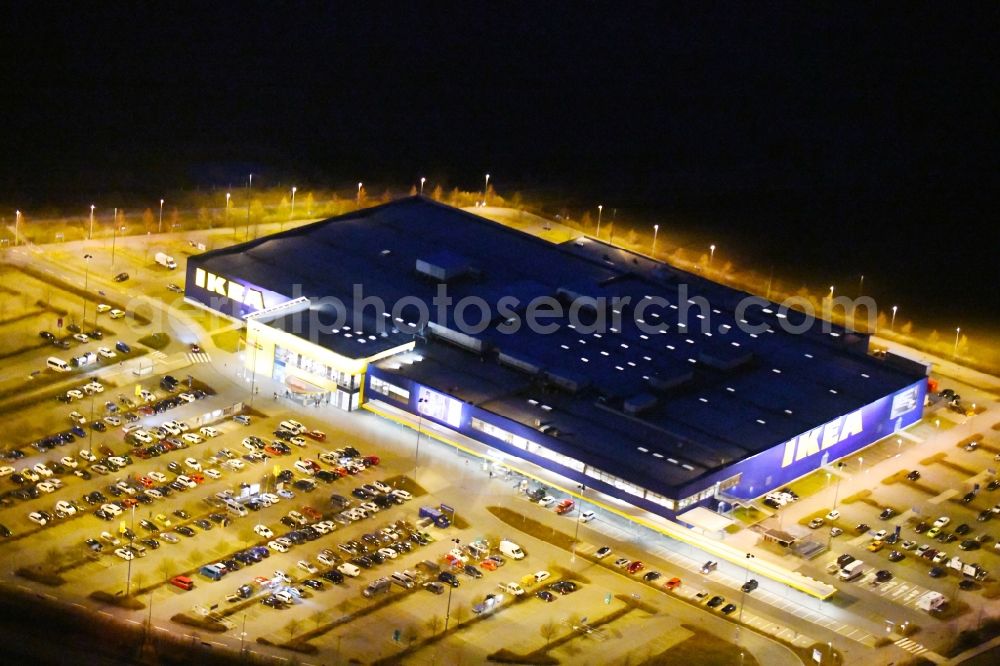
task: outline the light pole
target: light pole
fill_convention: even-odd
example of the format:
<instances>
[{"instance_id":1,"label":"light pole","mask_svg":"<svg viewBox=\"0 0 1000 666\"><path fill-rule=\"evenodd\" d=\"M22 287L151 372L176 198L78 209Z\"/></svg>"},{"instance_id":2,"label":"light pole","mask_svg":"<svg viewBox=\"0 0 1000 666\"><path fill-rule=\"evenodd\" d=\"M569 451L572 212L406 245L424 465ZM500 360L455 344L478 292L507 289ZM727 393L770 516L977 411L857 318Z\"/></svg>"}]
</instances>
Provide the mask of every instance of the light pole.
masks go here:
<instances>
[{"instance_id":1,"label":"light pole","mask_svg":"<svg viewBox=\"0 0 1000 666\"><path fill-rule=\"evenodd\" d=\"M252 172L249 176L247 191L246 228L245 239L249 237L250 217L251 209L252 187Z\"/></svg>"},{"instance_id":2,"label":"light pole","mask_svg":"<svg viewBox=\"0 0 1000 666\"><path fill-rule=\"evenodd\" d=\"M841 479L842 478L838 472L837 477L837 482L835 488L833 503L833 509L836 509L839 492L839 487ZM837 466L838 470L843 468L846 464L840 461Z\"/></svg>"},{"instance_id":3,"label":"light pole","mask_svg":"<svg viewBox=\"0 0 1000 666\"><path fill-rule=\"evenodd\" d=\"M712 244L711 246L710 244L710 250L709 267L711 267L712 262L714 258L714 252L716 248L716 244Z\"/></svg>"},{"instance_id":4,"label":"light pole","mask_svg":"<svg viewBox=\"0 0 1000 666\"><path fill-rule=\"evenodd\" d=\"M859 474L864 471L863 470L863 457L859 456L858 458L859 464Z\"/></svg>"},{"instance_id":5,"label":"light pole","mask_svg":"<svg viewBox=\"0 0 1000 666\"><path fill-rule=\"evenodd\" d=\"M657 236L658 234L658 229L659 225L654 223L653 227L654 229L654 233L652 245L652 250L651 255L655 256Z\"/></svg>"},{"instance_id":6,"label":"light pole","mask_svg":"<svg viewBox=\"0 0 1000 666\"><path fill-rule=\"evenodd\" d=\"M581 500L580 505L578 508L577 517L575 527L571 560L575 562L575 558L577 547L580 522L583 513L583 509L585 498L586 486L582 484L578 486L581 491Z\"/></svg>"},{"instance_id":7,"label":"light pole","mask_svg":"<svg viewBox=\"0 0 1000 666\"><path fill-rule=\"evenodd\" d=\"M743 610L746 593L746 588L749 578L749 561L756 558L752 553L745 553L745 578L743 587L741 589L741 598L739 619L739 623L742 624Z\"/></svg>"},{"instance_id":8,"label":"light pole","mask_svg":"<svg viewBox=\"0 0 1000 666\"><path fill-rule=\"evenodd\" d=\"M113 240L112 244L111 265L111 269L113 274L114 266L115 255L116 243L116 236L118 230L116 220L116 213L117 209L115 209L115 222L113 226Z\"/></svg>"},{"instance_id":9,"label":"light pole","mask_svg":"<svg viewBox=\"0 0 1000 666\"><path fill-rule=\"evenodd\" d=\"M162 218L164 202L164 199L160 198L159 216L158 229L158 233L162 233Z\"/></svg>"},{"instance_id":10,"label":"light pole","mask_svg":"<svg viewBox=\"0 0 1000 666\"><path fill-rule=\"evenodd\" d=\"M290 219L294 219L295 197L297 191L297 187L293 186L291 189L291 206Z\"/></svg>"},{"instance_id":11,"label":"light pole","mask_svg":"<svg viewBox=\"0 0 1000 666\"><path fill-rule=\"evenodd\" d=\"M892 314L890 328L891 331L894 330L894 322L896 317L898 306L893 305L895 306L892 306Z\"/></svg>"},{"instance_id":12,"label":"light pole","mask_svg":"<svg viewBox=\"0 0 1000 666\"><path fill-rule=\"evenodd\" d=\"M15 219L15 241L14 245L17 246L19 243L19 235L18 237L19 229L19 223L21 216L21 211L16 209L15 214L16 214Z\"/></svg>"},{"instance_id":13,"label":"light pole","mask_svg":"<svg viewBox=\"0 0 1000 666\"><path fill-rule=\"evenodd\" d=\"M859 296L864 294L863 293L864 274L861 274L859 284Z\"/></svg>"},{"instance_id":14,"label":"light pole","mask_svg":"<svg viewBox=\"0 0 1000 666\"><path fill-rule=\"evenodd\" d=\"M420 187L419 191L420 195L423 195L426 178L421 176L420 181Z\"/></svg>"},{"instance_id":15,"label":"light pole","mask_svg":"<svg viewBox=\"0 0 1000 666\"><path fill-rule=\"evenodd\" d=\"M834 289L835 289L833 285L832 284L829 288L830 292L829 293L829 298L832 302L832 300L834 296Z\"/></svg>"},{"instance_id":16,"label":"light pole","mask_svg":"<svg viewBox=\"0 0 1000 666\"><path fill-rule=\"evenodd\" d=\"M93 238L94 213L95 209L95 205L91 204L90 207L90 224L89 239L92 240Z\"/></svg>"},{"instance_id":17,"label":"light pole","mask_svg":"<svg viewBox=\"0 0 1000 666\"><path fill-rule=\"evenodd\" d=\"M422 427L422 409L421 405L428 402L427 398L419 398L417 402L418 422L415 451L414 466L414 481L416 481L419 459L419 450L420 438Z\"/></svg>"},{"instance_id":18,"label":"light pole","mask_svg":"<svg viewBox=\"0 0 1000 666\"><path fill-rule=\"evenodd\" d=\"M596 232L595 236L599 239L600 235L600 230L602 218L603 205L598 205L598 220L597 225Z\"/></svg>"},{"instance_id":19,"label":"light pole","mask_svg":"<svg viewBox=\"0 0 1000 666\"><path fill-rule=\"evenodd\" d=\"M361 193L363 185L363 183L362 182L358 182L357 194L356 201L357 206L360 207L361 203Z\"/></svg>"},{"instance_id":20,"label":"light pole","mask_svg":"<svg viewBox=\"0 0 1000 666\"><path fill-rule=\"evenodd\" d=\"M128 560L128 564L127 579L125 595L126 599L130 594L131 568L131 563L135 555L131 547L134 540L134 521L136 504L131 507L131 523L129 543L130 546L129 551L132 556Z\"/></svg>"},{"instance_id":21,"label":"light pole","mask_svg":"<svg viewBox=\"0 0 1000 666\"><path fill-rule=\"evenodd\" d=\"M447 599L446 616L445 623L443 633L447 632L450 620L450 609L452 596L453 586L449 583L448 601Z\"/></svg>"},{"instance_id":22,"label":"light pole","mask_svg":"<svg viewBox=\"0 0 1000 666\"><path fill-rule=\"evenodd\" d=\"M487 203L488 188L488 184L490 176L491 175L487 173L485 176L484 192L483 201L482 205L485 207Z\"/></svg>"},{"instance_id":23,"label":"light pole","mask_svg":"<svg viewBox=\"0 0 1000 666\"><path fill-rule=\"evenodd\" d=\"M954 345L953 355L957 357L958 343L959 343L960 327L956 327L956 333Z\"/></svg>"},{"instance_id":24,"label":"light pole","mask_svg":"<svg viewBox=\"0 0 1000 666\"><path fill-rule=\"evenodd\" d=\"M84 327L86 324L87 291L88 290L89 278L89 262L92 256L91 254L84 254L85 266L85 281L83 303L83 308L82 323Z\"/></svg>"}]
</instances>

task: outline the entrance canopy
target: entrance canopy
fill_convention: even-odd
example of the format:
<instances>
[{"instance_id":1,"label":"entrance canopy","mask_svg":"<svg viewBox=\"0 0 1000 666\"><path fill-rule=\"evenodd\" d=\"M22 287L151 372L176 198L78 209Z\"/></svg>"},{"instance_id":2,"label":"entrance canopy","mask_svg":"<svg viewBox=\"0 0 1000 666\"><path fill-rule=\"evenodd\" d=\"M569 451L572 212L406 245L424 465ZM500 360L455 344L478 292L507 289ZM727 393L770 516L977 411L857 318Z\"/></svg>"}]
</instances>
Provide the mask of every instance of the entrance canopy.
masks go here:
<instances>
[{"instance_id":1,"label":"entrance canopy","mask_svg":"<svg viewBox=\"0 0 1000 666\"><path fill-rule=\"evenodd\" d=\"M292 392L298 394L309 394L324 393L328 390L320 387L300 378L289 375L285 377L285 383Z\"/></svg>"},{"instance_id":2,"label":"entrance canopy","mask_svg":"<svg viewBox=\"0 0 1000 666\"><path fill-rule=\"evenodd\" d=\"M704 507L697 507L693 509L677 516L677 520L679 521L707 531L716 532L725 530L729 525L733 524L734 521Z\"/></svg>"}]
</instances>

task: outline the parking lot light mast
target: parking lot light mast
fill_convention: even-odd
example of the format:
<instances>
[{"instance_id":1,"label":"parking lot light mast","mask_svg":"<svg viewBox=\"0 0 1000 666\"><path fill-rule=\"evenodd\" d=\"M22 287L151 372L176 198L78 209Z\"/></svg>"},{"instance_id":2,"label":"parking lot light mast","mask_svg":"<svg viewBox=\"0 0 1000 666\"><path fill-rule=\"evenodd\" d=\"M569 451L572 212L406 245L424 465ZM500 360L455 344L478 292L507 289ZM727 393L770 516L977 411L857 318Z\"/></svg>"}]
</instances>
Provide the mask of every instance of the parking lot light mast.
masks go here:
<instances>
[{"instance_id":1,"label":"parking lot light mast","mask_svg":"<svg viewBox=\"0 0 1000 666\"><path fill-rule=\"evenodd\" d=\"M954 345L953 356L957 357L958 346L959 342L959 337L961 329L960 327L956 327L956 333Z\"/></svg>"},{"instance_id":2,"label":"parking lot light mast","mask_svg":"<svg viewBox=\"0 0 1000 666\"><path fill-rule=\"evenodd\" d=\"M745 578L743 587L741 589L741 598L740 607L739 622L742 626L743 610L746 593L745 587L749 579L749 561L756 558L752 553L745 553Z\"/></svg>"},{"instance_id":3,"label":"parking lot light mast","mask_svg":"<svg viewBox=\"0 0 1000 666\"><path fill-rule=\"evenodd\" d=\"M92 258L92 254L84 254L85 266L85 280L83 302L83 307L82 322L85 327L86 324L87 294L89 282L89 262Z\"/></svg>"},{"instance_id":4,"label":"parking lot light mast","mask_svg":"<svg viewBox=\"0 0 1000 666\"><path fill-rule=\"evenodd\" d=\"M711 267L713 259L714 259L714 254L716 247L715 243L710 245L709 267Z\"/></svg>"},{"instance_id":5,"label":"parking lot light mast","mask_svg":"<svg viewBox=\"0 0 1000 666\"><path fill-rule=\"evenodd\" d=\"M95 205L91 204L90 207L90 220L89 239L92 240L93 238L93 231L94 217Z\"/></svg>"},{"instance_id":6,"label":"parking lot light mast","mask_svg":"<svg viewBox=\"0 0 1000 666\"><path fill-rule=\"evenodd\" d=\"M890 327L890 331L894 330L894 323L896 316L898 308L899 307L895 305L893 306L892 307L892 313Z\"/></svg>"},{"instance_id":7,"label":"parking lot light mast","mask_svg":"<svg viewBox=\"0 0 1000 666\"><path fill-rule=\"evenodd\" d=\"M482 206L483 204L484 208L487 204L488 188L488 183L490 178L490 174L486 173L485 176L484 193Z\"/></svg>"},{"instance_id":8,"label":"parking lot light mast","mask_svg":"<svg viewBox=\"0 0 1000 666\"><path fill-rule=\"evenodd\" d=\"M19 224L21 216L21 212L19 209L15 211L15 235L14 244L16 247L19 243Z\"/></svg>"},{"instance_id":9,"label":"parking lot light mast","mask_svg":"<svg viewBox=\"0 0 1000 666\"><path fill-rule=\"evenodd\" d=\"M579 529L582 516L586 490L586 486L581 484L577 486L581 492L581 497L580 506L578 507L577 516L574 533L571 561L575 562L575 558L577 549Z\"/></svg>"},{"instance_id":10,"label":"parking lot light mast","mask_svg":"<svg viewBox=\"0 0 1000 666\"><path fill-rule=\"evenodd\" d=\"M294 185L291 189L291 202L290 219L294 219L295 200L295 196L298 188Z\"/></svg>"},{"instance_id":11,"label":"parking lot light mast","mask_svg":"<svg viewBox=\"0 0 1000 666\"><path fill-rule=\"evenodd\" d=\"M655 256L658 231L659 225L657 224L653 224L654 232L652 246L651 255Z\"/></svg>"},{"instance_id":12,"label":"parking lot light mast","mask_svg":"<svg viewBox=\"0 0 1000 666\"><path fill-rule=\"evenodd\" d=\"M252 172L249 176L247 191L246 230L245 239L249 238L250 218L251 210L252 188Z\"/></svg>"},{"instance_id":13,"label":"parking lot light mast","mask_svg":"<svg viewBox=\"0 0 1000 666\"><path fill-rule=\"evenodd\" d=\"M423 195L426 178L427 177L421 177L420 180L420 187L419 191L420 195Z\"/></svg>"},{"instance_id":14,"label":"parking lot light mast","mask_svg":"<svg viewBox=\"0 0 1000 666\"><path fill-rule=\"evenodd\" d=\"M162 220L163 208L165 200L161 198L160 200L159 215L158 229L158 233L162 233Z\"/></svg>"},{"instance_id":15,"label":"parking lot light mast","mask_svg":"<svg viewBox=\"0 0 1000 666\"><path fill-rule=\"evenodd\" d=\"M450 609L452 597L453 586L449 583L448 601L447 599L446 616L445 623L443 633L446 633L448 629L450 620Z\"/></svg>"},{"instance_id":16,"label":"parking lot light mast","mask_svg":"<svg viewBox=\"0 0 1000 666\"><path fill-rule=\"evenodd\" d=\"M414 463L414 480L416 482L419 459L419 448L422 425L422 409L421 405L428 402L427 398L419 398L417 402L418 424L416 436L416 441Z\"/></svg>"},{"instance_id":17,"label":"parking lot light mast","mask_svg":"<svg viewBox=\"0 0 1000 666\"><path fill-rule=\"evenodd\" d=\"M602 218L603 205L598 205L598 218L595 236L599 239L600 237L600 230Z\"/></svg>"}]
</instances>

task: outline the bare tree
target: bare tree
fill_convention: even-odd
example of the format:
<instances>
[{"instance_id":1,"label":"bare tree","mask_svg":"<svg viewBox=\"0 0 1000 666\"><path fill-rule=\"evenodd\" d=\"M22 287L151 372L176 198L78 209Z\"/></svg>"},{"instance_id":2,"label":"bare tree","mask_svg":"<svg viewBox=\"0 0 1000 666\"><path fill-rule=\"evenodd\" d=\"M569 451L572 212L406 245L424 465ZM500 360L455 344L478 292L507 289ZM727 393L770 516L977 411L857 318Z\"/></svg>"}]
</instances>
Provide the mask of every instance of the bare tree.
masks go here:
<instances>
[{"instance_id":1,"label":"bare tree","mask_svg":"<svg viewBox=\"0 0 1000 666\"><path fill-rule=\"evenodd\" d=\"M427 620L426 625L428 629L432 635L436 635L442 627L443 625L442 619L440 615L434 614Z\"/></svg>"},{"instance_id":2,"label":"bare tree","mask_svg":"<svg viewBox=\"0 0 1000 666\"><path fill-rule=\"evenodd\" d=\"M548 646L552 639L558 631L558 624L551 620L544 623L539 627L539 633L546 641L546 646Z\"/></svg>"},{"instance_id":3,"label":"bare tree","mask_svg":"<svg viewBox=\"0 0 1000 666\"><path fill-rule=\"evenodd\" d=\"M301 627L302 621L296 618L291 618L285 626L285 630L288 634L290 641Z\"/></svg>"},{"instance_id":4,"label":"bare tree","mask_svg":"<svg viewBox=\"0 0 1000 666\"><path fill-rule=\"evenodd\" d=\"M176 568L176 563L174 559L168 557L161 560L158 567L158 571L163 575L164 580L168 579Z\"/></svg>"}]
</instances>

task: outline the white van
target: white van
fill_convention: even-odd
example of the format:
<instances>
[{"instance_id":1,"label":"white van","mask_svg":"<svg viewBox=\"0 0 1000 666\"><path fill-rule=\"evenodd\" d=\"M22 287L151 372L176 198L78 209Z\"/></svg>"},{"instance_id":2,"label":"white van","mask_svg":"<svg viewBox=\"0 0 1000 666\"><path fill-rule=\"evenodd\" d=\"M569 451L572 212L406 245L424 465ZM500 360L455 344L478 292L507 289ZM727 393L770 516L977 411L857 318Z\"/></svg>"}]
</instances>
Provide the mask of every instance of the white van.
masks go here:
<instances>
[{"instance_id":1,"label":"white van","mask_svg":"<svg viewBox=\"0 0 1000 666\"><path fill-rule=\"evenodd\" d=\"M71 369L69 364L62 360L56 357L49 357L46 363L47 367L57 372L67 372Z\"/></svg>"},{"instance_id":2,"label":"white van","mask_svg":"<svg viewBox=\"0 0 1000 666\"><path fill-rule=\"evenodd\" d=\"M231 514L240 517L244 517L248 515L248 509L235 500L230 499L228 500L224 500L228 511Z\"/></svg>"},{"instance_id":3,"label":"white van","mask_svg":"<svg viewBox=\"0 0 1000 666\"><path fill-rule=\"evenodd\" d=\"M854 560L845 566L841 571L839 575L841 580L846 581L850 581L859 577L864 573L862 568L864 564L862 560Z\"/></svg>"},{"instance_id":4,"label":"white van","mask_svg":"<svg viewBox=\"0 0 1000 666\"><path fill-rule=\"evenodd\" d=\"M509 540L501 540L498 547L501 554L516 560L524 559L525 554L519 545Z\"/></svg>"}]
</instances>

